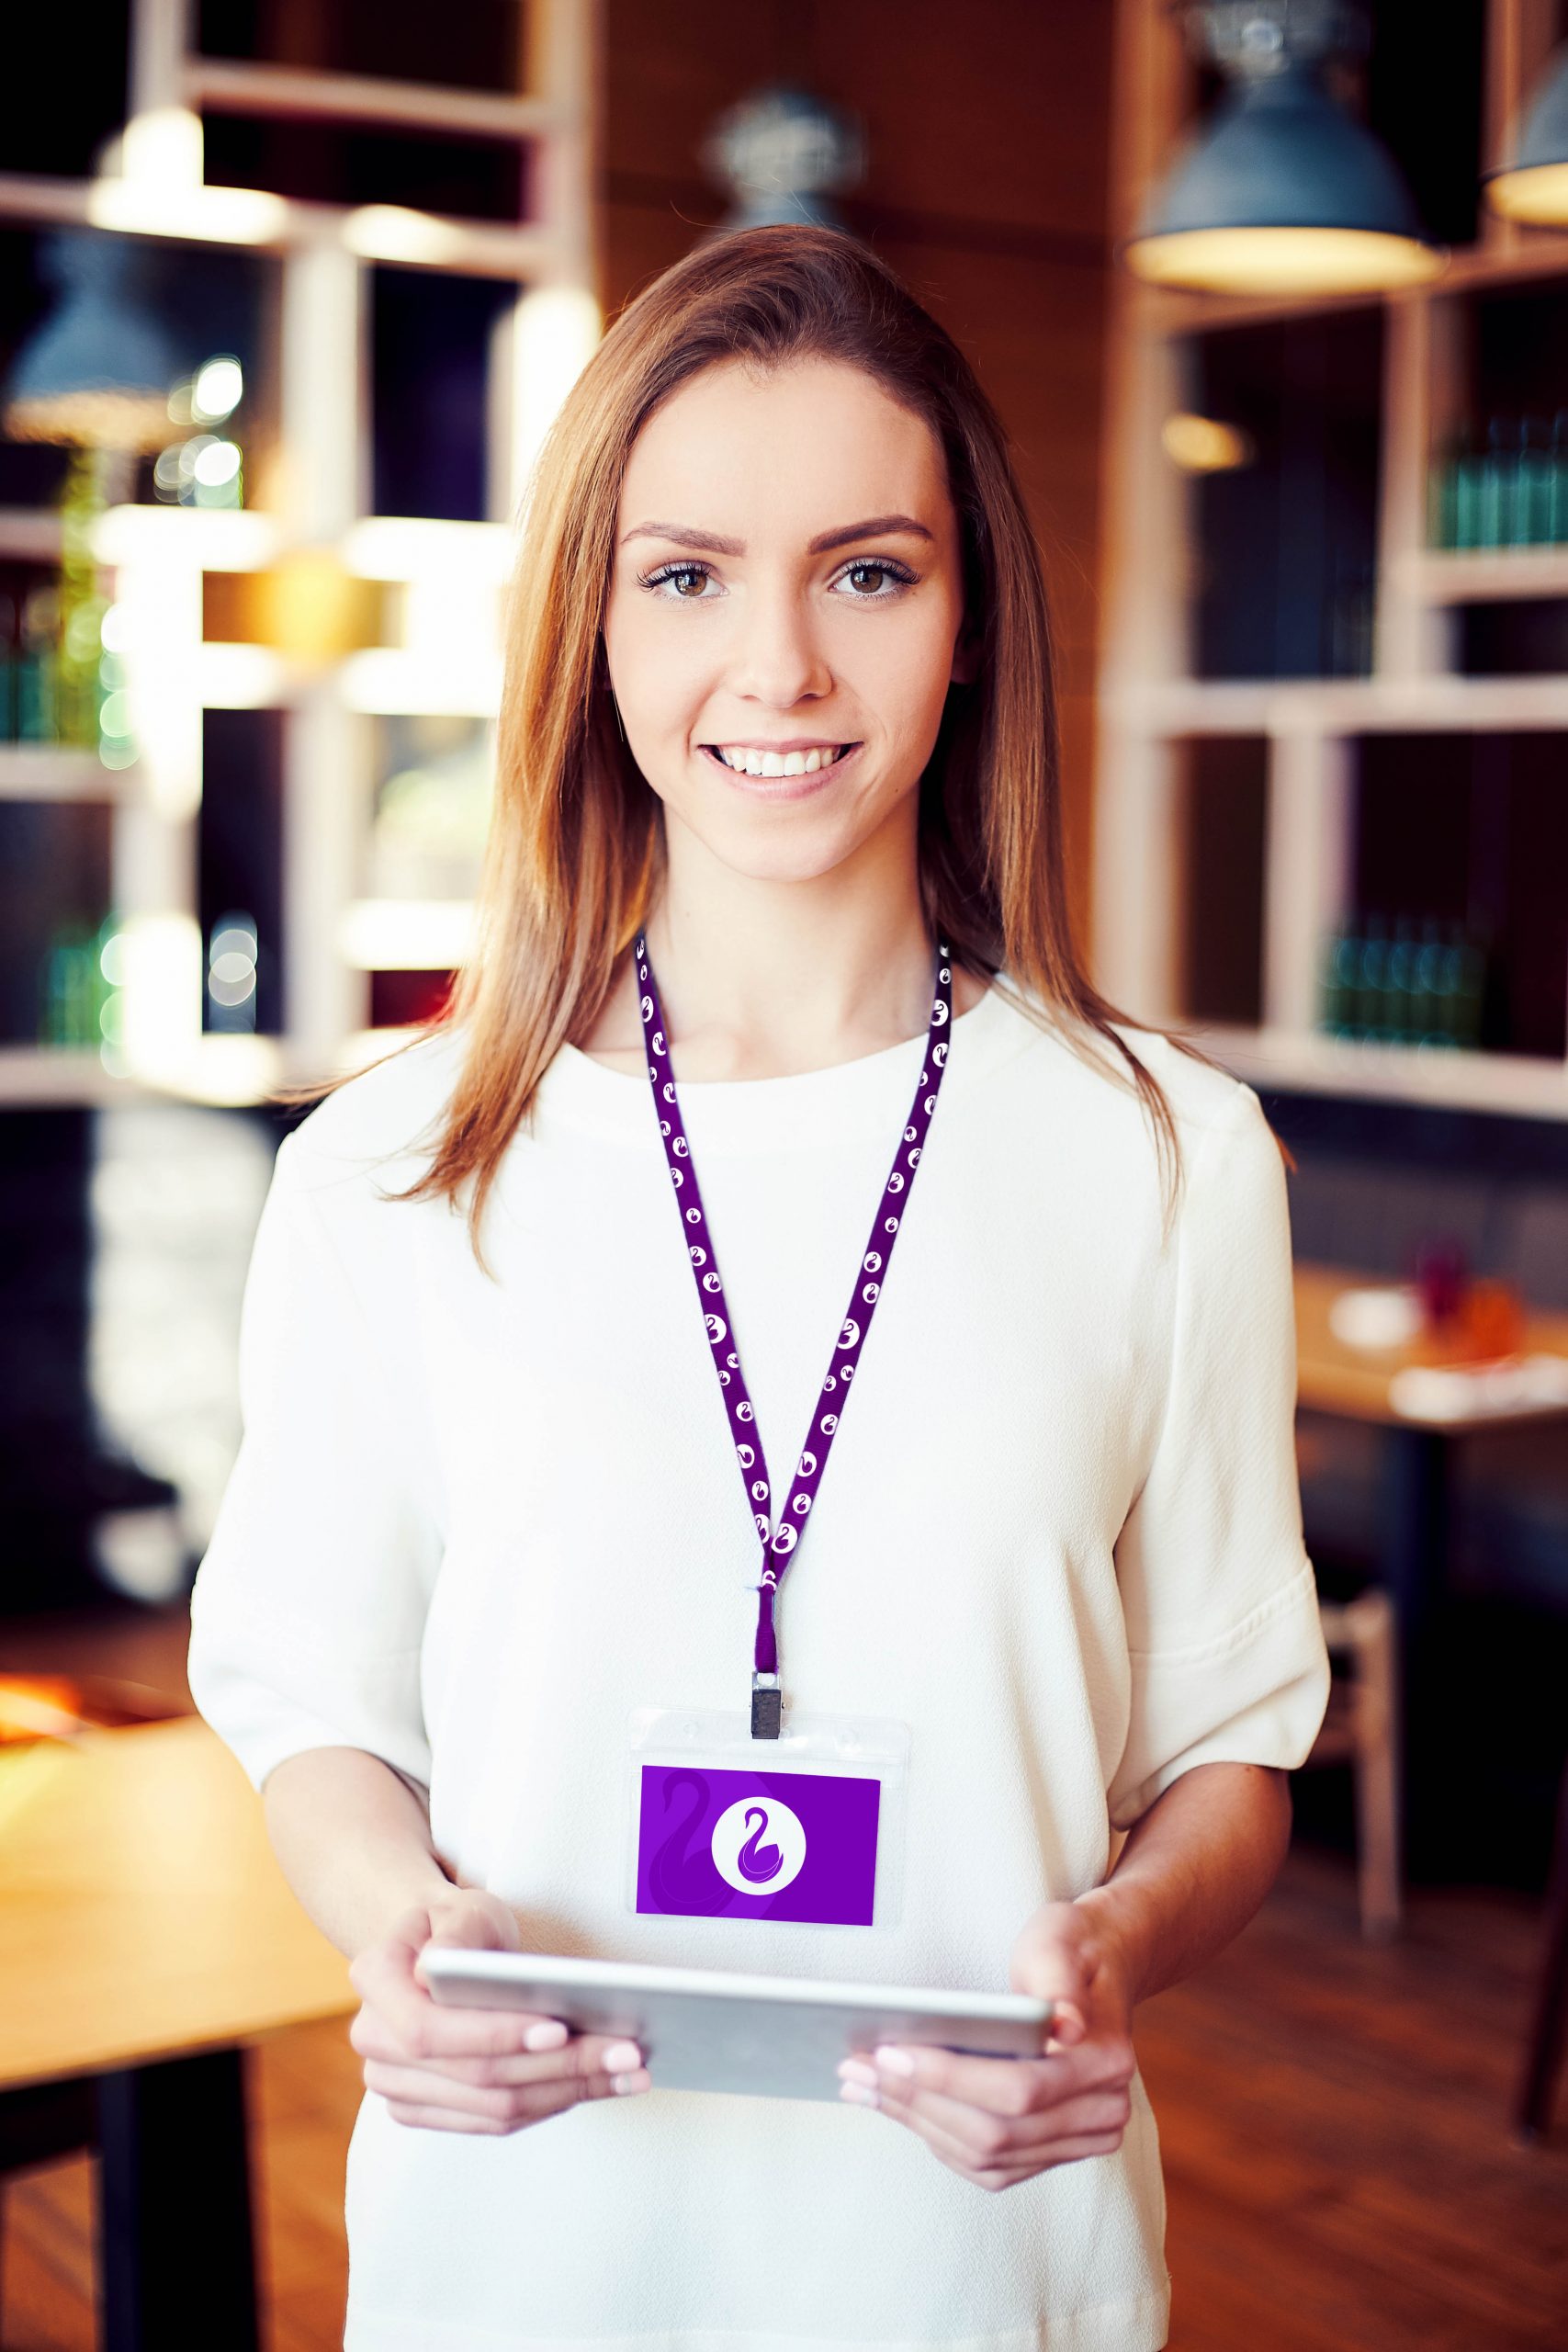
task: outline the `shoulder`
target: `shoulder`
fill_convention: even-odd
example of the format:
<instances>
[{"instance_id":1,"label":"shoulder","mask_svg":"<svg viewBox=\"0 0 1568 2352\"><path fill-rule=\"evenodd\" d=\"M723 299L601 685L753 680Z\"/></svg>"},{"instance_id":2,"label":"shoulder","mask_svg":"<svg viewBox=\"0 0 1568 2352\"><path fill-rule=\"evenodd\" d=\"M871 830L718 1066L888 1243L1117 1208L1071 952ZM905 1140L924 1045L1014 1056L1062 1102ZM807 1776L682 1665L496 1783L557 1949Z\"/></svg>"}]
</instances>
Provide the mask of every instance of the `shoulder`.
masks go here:
<instances>
[{"instance_id":1,"label":"shoulder","mask_svg":"<svg viewBox=\"0 0 1568 2352\"><path fill-rule=\"evenodd\" d=\"M1201 1138L1215 1132L1242 1134L1268 1127L1256 1090L1232 1073L1187 1051L1161 1030L1144 1030L1128 1022L1112 1022L1111 1028L1162 1088L1183 1141L1196 1148Z\"/></svg>"},{"instance_id":2,"label":"shoulder","mask_svg":"<svg viewBox=\"0 0 1568 2352\"><path fill-rule=\"evenodd\" d=\"M1164 1032L1122 1019L1110 1022L1111 1037L1087 1025L1078 1029L1010 977L1002 1015L1014 1040L1036 1046L1042 1075L1073 1092L1075 1112L1109 1127L1136 1129L1145 1120L1129 1056L1156 1080L1168 1103L1184 1151L1196 1151L1202 1138L1216 1130L1268 1129L1256 1091L1230 1072L1187 1051Z\"/></svg>"},{"instance_id":3,"label":"shoulder","mask_svg":"<svg viewBox=\"0 0 1568 2352\"><path fill-rule=\"evenodd\" d=\"M448 1027L396 1050L344 1081L315 1105L287 1138L284 1149L298 1182L310 1191L336 1186L355 1177L378 1184L406 1184L423 1170L461 1069L464 1041L460 1031Z\"/></svg>"}]
</instances>

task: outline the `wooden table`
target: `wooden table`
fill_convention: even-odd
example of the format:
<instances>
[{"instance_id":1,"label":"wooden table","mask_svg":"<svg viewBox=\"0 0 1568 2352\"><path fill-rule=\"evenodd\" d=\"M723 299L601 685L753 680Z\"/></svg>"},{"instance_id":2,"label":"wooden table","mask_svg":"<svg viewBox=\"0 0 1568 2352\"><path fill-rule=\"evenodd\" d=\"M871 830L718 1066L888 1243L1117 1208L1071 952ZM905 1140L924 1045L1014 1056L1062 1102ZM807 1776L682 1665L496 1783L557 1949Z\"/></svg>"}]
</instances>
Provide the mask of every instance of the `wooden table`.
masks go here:
<instances>
[{"instance_id":1,"label":"wooden table","mask_svg":"<svg viewBox=\"0 0 1568 2352\"><path fill-rule=\"evenodd\" d=\"M1383 1432L1384 1482L1382 1527L1379 1533L1380 1577L1393 1601L1399 1626L1406 1766L1418 1768L1423 1727L1422 1641L1433 1609L1446 1583L1451 1450L1455 1442L1474 1431L1549 1421L1568 1427L1568 1403L1515 1410L1482 1409L1437 1421L1400 1413L1389 1394L1394 1374L1407 1366L1451 1362L1427 1340L1376 1351L1349 1346L1334 1336L1328 1318L1334 1298L1346 1287L1382 1286L1384 1279L1348 1268L1305 1262L1295 1268L1299 1407L1378 1425ZM1519 1352L1568 1354L1568 1316L1531 1310L1527 1318ZM1406 1825L1418 1828L1420 1771L1406 1769Z\"/></svg>"},{"instance_id":2,"label":"wooden table","mask_svg":"<svg viewBox=\"0 0 1568 2352\"><path fill-rule=\"evenodd\" d=\"M49 1742L28 1750L21 1772L0 1774L0 2169L94 2143L99 2151L98 2247L102 2344L107 2352L158 2352L197 2340L228 2352L256 2352L257 2326L243 2045L272 2031L356 2009L344 1960L313 1927L283 1878L265 1838L264 1810L236 1760L198 1717L86 1733L73 1745Z\"/></svg>"}]
</instances>

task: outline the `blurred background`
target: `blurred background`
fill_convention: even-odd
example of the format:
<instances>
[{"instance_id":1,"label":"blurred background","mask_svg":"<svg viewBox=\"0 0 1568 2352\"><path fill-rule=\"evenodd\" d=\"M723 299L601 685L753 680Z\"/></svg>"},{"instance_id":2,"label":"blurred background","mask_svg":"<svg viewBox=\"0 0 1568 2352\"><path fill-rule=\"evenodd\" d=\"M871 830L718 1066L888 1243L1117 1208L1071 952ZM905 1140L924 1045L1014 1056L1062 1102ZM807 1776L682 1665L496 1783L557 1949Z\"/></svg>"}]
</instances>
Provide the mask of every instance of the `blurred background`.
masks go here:
<instances>
[{"instance_id":1,"label":"blurred background","mask_svg":"<svg viewBox=\"0 0 1568 2352\"><path fill-rule=\"evenodd\" d=\"M711 5L709 0L97 0L29 23L34 66L0 92L0 2345L39 2352L194 2343L310 2352L342 2341L342 2159L360 2089L345 1971L282 1888L239 1770L189 1709L186 1596L238 1442L237 1309L290 1080L359 1067L440 1002L463 953L488 808L511 520L538 438L616 307L699 239L755 220L827 219L868 240L960 340L1009 425L1047 567L1058 640L1072 906L1098 984L1138 1018L1182 1025L1256 1088L1292 1158L1303 1502L1337 1674L1329 1724L1296 1784L1297 1849L1263 1915L1214 1968L1142 2011L1138 2044L1166 2145L1178 2346L1218 2352L1568 2344L1568 2116L1553 2124L1568 1948L1568 24L1553 0L1114 0Z\"/></svg>"}]
</instances>

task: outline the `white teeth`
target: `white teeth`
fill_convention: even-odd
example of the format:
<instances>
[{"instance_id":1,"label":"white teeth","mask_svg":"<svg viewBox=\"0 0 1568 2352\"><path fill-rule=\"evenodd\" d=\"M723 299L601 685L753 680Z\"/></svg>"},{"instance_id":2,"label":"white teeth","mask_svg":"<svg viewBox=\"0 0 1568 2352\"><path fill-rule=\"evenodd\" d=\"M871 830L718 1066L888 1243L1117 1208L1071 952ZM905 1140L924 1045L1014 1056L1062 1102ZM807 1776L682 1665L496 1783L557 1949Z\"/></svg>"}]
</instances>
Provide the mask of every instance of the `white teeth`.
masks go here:
<instances>
[{"instance_id":1,"label":"white teeth","mask_svg":"<svg viewBox=\"0 0 1568 2352\"><path fill-rule=\"evenodd\" d=\"M843 747L830 746L784 754L766 752L751 747L715 745L717 756L734 771L760 776L789 776L814 773L835 763Z\"/></svg>"}]
</instances>

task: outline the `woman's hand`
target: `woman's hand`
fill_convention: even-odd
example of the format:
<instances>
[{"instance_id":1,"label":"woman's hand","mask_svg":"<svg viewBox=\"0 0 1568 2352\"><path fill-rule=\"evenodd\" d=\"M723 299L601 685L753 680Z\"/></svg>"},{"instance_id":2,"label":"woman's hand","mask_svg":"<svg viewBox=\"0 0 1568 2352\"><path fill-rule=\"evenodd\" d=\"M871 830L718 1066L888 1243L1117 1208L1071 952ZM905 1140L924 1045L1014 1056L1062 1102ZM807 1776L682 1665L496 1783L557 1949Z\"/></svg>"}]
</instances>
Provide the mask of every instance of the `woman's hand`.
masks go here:
<instances>
[{"instance_id":1,"label":"woman's hand","mask_svg":"<svg viewBox=\"0 0 1568 2352\"><path fill-rule=\"evenodd\" d=\"M438 2005L419 1975L417 1962L426 1942L481 1949L521 1950L519 1923L508 1906L486 1889L449 1886L400 1916L386 1935L355 1957L348 1974L363 2004L349 2030L350 2044L364 2057L366 2087L385 2098L394 2121L436 2129L495 2134L511 2133L584 2100L649 2089L650 2078L635 2044L610 2037L570 2035L565 2024L531 2014Z\"/></svg>"},{"instance_id":2,"label":"woman's hand","mask_svg":"<svg viewBox=\"0 0 1568 2352\"><path fill-rule=\"evenodd\" d=\"M873 2057L846 2059L840 2068L844 2099L874 2106L916 2133L955 2172L987 2190L1010 2188L1056 2165L1116 2152L1129 2118L1134 2059L1130 2035L1133 1973L1128 1958L1103 1913L1070 1901L1044 1905L1028 1923L1014 1944L1010 1971L1012 1988L1058 2004L1046 2055L1035 2061L974 2057L929 2047L878 2047Z\"/></svg>"}]
</instances>

